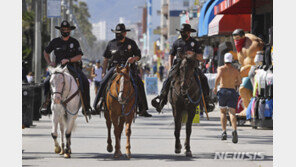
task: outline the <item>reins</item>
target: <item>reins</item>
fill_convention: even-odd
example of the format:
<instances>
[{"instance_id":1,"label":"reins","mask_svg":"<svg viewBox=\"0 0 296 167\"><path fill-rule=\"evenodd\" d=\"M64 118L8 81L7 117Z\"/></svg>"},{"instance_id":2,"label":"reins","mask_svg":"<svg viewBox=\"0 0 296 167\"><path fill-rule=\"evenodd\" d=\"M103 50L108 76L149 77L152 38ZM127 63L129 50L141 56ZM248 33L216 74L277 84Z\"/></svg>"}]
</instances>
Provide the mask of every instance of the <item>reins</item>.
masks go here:
<instances>
[{"instance_id":1,"label":"reins","mask_svg":"<svg viewBox=\"0 0 296 167\"><path fill-rule=\"evenodd\" d=\"M61 100L61 104L66 112L71 115L75 115L77 114L79 110L76 110L78 111L74 113L74 114L68 111L67 108L67 103L71 101L73 98L79 94L79 86L76 91L69 97L69 93L66 98L66 100L62 101L64 100ZM65 78L64 73L60 72L55 72L52 74L61 74L63 77L63 87L61 92L52 92L52 94L60 94L62 98L63 96L65 84ZM72 82L72 78L70 78L70 85L69 92L70 94Z\"/></svg>"},{"instance_id":2,"label":"reins","mask_svg":"<svg viewBox=\"0 0 296 167\"><path fill-rule=\"evenodd\" d=\"M129 71L129 76L131 80L132 85L131 85L134 89L134 93L132 94L130 94L131 90L130 88L128 92L128 97L126 99L125 104L122 104L122 109L121 107L122 113L122 115L127 116L128 116L135 107L137 103L137 87L132 76L131 71ZM124 113L126 104L128 104L128 102L134 97L136 97L135 102L132 107L129 111L128 113ZM124 92L122 91L118 91L116 88L117 97L115 97L115 96L111 94L111 92L110 88L112 84L115 81L111 81L109 85L108 86L107 91L112 98L117 101L118 101L118 100L117 96L118 97L120 92ZM123 76L120 77L124 77L126 75L123 73L118 73L118 74ZM125 68L128 64L129 65L128 61L125 65Z\"/></svg>"}]
</instances>

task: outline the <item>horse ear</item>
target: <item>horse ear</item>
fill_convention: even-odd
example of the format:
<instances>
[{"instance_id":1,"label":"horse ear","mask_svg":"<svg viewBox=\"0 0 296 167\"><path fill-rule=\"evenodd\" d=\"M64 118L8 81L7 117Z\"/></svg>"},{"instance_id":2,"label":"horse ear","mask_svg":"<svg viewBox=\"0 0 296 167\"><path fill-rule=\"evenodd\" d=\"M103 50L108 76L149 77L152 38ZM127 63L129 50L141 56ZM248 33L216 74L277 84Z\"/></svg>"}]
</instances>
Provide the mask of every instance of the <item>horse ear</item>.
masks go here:
<instances>
[{"instance_id":1,"label":"horse ear","mask_svg":"<svg viewBox=\"0 0 296 167\"><path fill-rule=\"evenodd\" d=\"M64 66L62 70L63 74L67 69L67 66Z\"/></svg>"},{"instance_id":2,"label":"horse ear","mask_svg":"<svg viewBox=\"0 0 296 167\"><path fill-rule=\"evenodd\" d=\"M130 69L130 65L127 65L126 68L128 72Z\"/></svg>"},{"instance_id":3,"label":"horse ear","mask_svg":"<svg viewBox=\"0 0 296 167\"><path fill-rule=\"evenodd\" d=\"M119 66L116 66L116 72L119 73L120 73L120 69Z\"/></svg>"},{"instance_id":4,"label":"horse ear","mask_svg":"<svg viewBox=\"0 0 296 167\"><path fill-rule=\"evenodd\" d=\"M48 71L51 75L54 69L54 67L50 66L48 67Z\"/></svg>"}]
</instances>

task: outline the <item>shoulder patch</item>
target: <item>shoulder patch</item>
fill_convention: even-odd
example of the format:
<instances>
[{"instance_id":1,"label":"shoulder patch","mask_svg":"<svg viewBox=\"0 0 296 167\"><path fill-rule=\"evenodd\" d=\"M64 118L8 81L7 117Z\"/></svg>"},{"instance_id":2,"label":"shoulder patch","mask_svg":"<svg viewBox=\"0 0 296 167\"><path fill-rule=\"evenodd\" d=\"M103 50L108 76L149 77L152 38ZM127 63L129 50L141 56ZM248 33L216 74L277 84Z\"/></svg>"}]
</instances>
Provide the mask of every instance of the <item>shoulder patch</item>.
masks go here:
<instances>
[{"instance_id":1,"label":"shoulder patch","mask_svg":"<svg viewBox=\"0 0 296 167\"><path fill-rule=\"evenodd\" d=\"M70 43L70 48L73 48L74 46L74 44L72 43Z\"/></svg>"},{"instance_id":2,"label":"shoulder patch","mask_svg":"<svg viewBox=\"0 0 296 167\"><path fill-rule=\"evenodd\" d=\"M194 42L191 42L191 43L192 48L195 44Z\"/></svg>"},{"instance_id":3,"label":"shoulder patch","mask_svg":"<svg viewBox=\"0 0 296 167\"><path fill-rule=\"evenodd\" d=\"M128 47L129 50L133 47L129 44Z\"/></svg>"}]
</instances>

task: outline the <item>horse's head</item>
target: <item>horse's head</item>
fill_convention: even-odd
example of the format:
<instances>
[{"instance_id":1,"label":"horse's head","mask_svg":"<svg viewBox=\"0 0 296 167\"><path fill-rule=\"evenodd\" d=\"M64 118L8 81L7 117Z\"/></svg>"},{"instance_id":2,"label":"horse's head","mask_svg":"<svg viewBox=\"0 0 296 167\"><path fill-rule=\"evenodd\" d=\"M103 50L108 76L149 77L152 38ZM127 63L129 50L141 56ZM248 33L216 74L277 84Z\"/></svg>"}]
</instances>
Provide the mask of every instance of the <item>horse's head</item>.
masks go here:
<instances>
[{"instance_id":1,"label":"horse's head","mask_svg":"<svg viewBox=\"0 0 296 167\"><path fill-rule=\"evenodd\" d=\"M129 72L130 72L130 68L129 64L127 64L123 67L117 66L116 69L117 77L115 78L117 86L115 87L119 88L118 97L118 102L121 104L125 104L127 101L130 95L131 90L132 86L131 80Z\"/></svg>"},{"instance_id":2,"label":"horse's head","mask_svg":"<svg viewBox=\"0 0 296 167\"><path fill-rule=\"evenodd\" d=\"M180 66L180 70L181 92L182 95L186 95L187 94L191 84L194 82L194 70L197 64L197 61L195 55L184 55Z\"/></svg>"},{"instance_id":3,"label":"horse's head","mask_svg":"<svg viewBox=\"0 0 296 167\"><path fill-rule=\"evenodd\" d=\"M55 104L60 104L62 97L63 91L65 84L64 72L66 71L66 67L62 68L60 67L62 66L59 66L55 68L50 67L49 69L50 75L51 73L50 82L50 86L52 93L52 99L53 99Z\"/></svg>"}]
</instances>

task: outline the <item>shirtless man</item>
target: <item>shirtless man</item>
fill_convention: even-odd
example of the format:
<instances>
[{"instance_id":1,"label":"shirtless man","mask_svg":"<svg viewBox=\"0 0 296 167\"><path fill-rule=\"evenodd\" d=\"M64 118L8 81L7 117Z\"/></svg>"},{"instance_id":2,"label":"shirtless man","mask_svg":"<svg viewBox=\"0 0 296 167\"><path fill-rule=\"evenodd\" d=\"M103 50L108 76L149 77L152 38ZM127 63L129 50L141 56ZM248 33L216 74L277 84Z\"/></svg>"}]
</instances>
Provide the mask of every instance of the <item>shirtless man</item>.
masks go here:
<instances>
[{"instance_id":1,"label":"shirtless man","mask_svg":"<svg viewBox=\"0 0 296 167\"><path fill-rule=\"evenodd\" d=\"M218 72L217 77L215 83L214 93L216 94L217 92L217 87L220 83L220 89L218 93L219 102L219 106L221 111L221 116L220 118L223 132L222 135L222 140L226 140L227 139L226 128L227 121L226 116L227 108L229 109L230 113L230 117L233 129L232 136L232 140L233 144L238 142L237 130L236 132L237 126L235 112L236 107L237 103L238 97L236 90L236 89L241 83L241 79L240 74L238 70L232 66L232 62L233 56L231 53L226 53L224 57L224 59L225 65L218 68Z\"/></svg>"}]
</instances>

